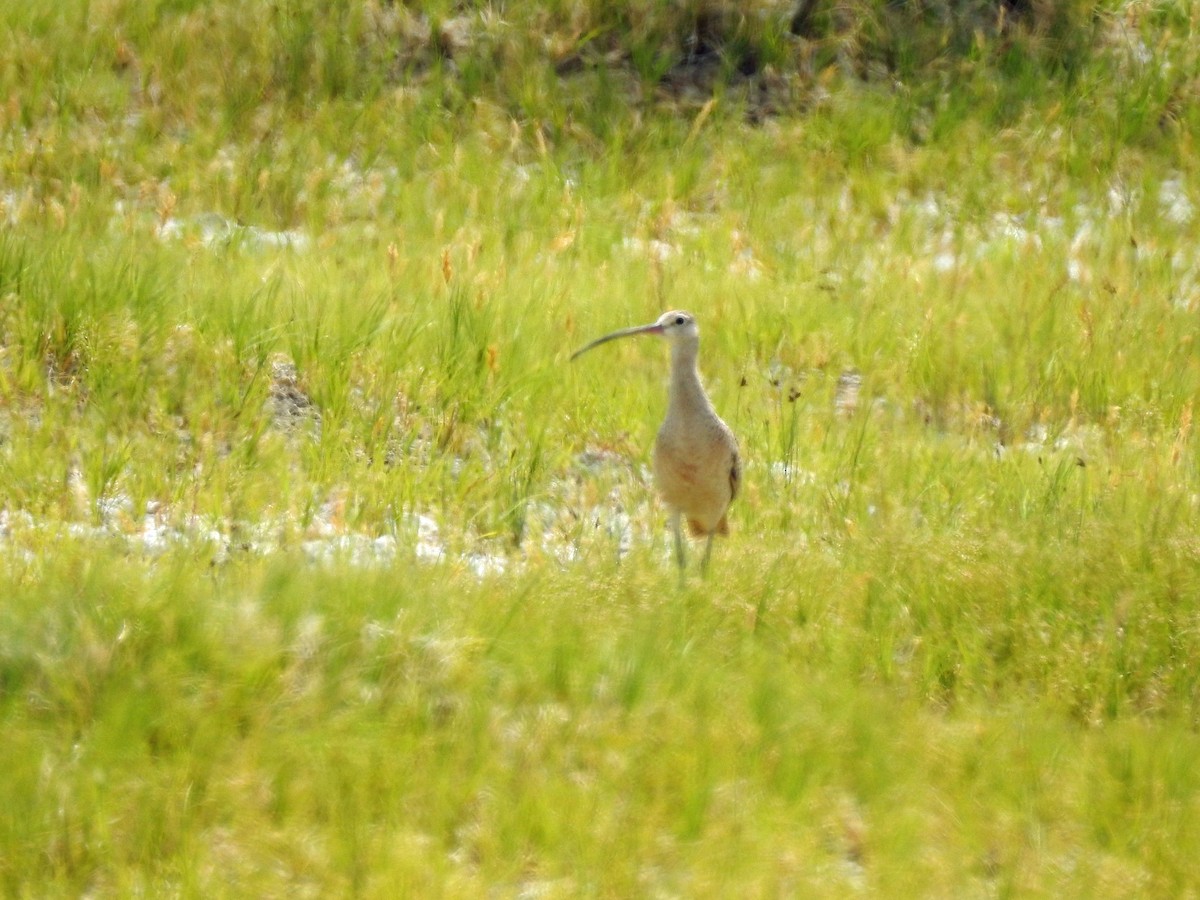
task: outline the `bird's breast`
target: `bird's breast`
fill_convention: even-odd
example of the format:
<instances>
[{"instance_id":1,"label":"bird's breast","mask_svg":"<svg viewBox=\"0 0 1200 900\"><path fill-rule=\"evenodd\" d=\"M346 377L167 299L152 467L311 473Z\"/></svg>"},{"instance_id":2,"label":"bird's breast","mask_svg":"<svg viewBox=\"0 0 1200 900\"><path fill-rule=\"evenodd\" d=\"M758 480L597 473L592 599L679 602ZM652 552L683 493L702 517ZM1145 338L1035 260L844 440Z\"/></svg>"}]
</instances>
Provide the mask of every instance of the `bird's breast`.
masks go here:
<instances>
[{"instance_id":1,"label":"bird's breast","mask_svg":"<svg viewBox=\"0 0 1200 900\"><path fill-rule=\"evenodd\" d=\"M731 434L721 421L714 416L711 421L688 423L669 417L660 430L655 446L654 465L657 487L669 506L702 523L711 531L721 519L732 498L730 474L736 451Z\"/></svg>"}]
</instances>

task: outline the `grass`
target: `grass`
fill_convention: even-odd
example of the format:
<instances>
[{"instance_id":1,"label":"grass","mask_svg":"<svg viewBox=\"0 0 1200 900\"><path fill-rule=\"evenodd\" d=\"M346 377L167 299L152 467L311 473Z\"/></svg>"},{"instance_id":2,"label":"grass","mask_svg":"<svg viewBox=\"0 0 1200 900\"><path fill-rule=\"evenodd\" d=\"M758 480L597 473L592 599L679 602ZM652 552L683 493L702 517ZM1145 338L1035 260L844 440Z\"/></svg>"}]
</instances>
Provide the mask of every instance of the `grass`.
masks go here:
<instances>
[{"instance_id":1,"label":"grass","mask_svg":"<svg viewBox=\"0 0 1200 900\"><path fill-rule=\"evenodd\" d=\"M587 4L469 10L466 46L434 33L456 10L428 4L429 34L374 20L392 6L180 3L6 8L2 26L17 49L0 69L0 587L0 707L9 773L0 785L0 889L5 895L736 896L955 895L1189 896L1200 890L1200 684L1200 451L1195 434L1196 174L1193 17L1185 9L1102 8L1088 52L1057 63L1043 43L1062 22L991 33L928 61L915 51L880 80L872 45L850 46L853 29L793 39L772 18L741 26L668 5L641 19ZM674 306L698 314L706 385L742 444L746 483L708 578L679 585L646 463L663 405L664 348L650 341L615 344L568 365L585 340ZM729 29L724 74L696 98L671 86L681 70L672 13L696 32ZM791 87L773 93L737 67L753 50ZM805 74L809 53L844 59Z\"/></svg>"}]
</instances>

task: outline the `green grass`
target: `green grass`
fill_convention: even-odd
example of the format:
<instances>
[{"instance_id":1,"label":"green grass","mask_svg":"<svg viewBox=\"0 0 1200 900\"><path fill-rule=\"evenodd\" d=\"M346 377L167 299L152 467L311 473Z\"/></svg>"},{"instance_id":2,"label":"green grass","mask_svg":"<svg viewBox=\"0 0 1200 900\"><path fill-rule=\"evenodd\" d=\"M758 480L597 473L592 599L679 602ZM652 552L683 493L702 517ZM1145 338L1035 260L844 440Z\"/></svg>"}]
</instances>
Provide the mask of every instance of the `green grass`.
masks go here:
<instances>
[{"instance_id":1,"label":"green grass","mask_svg":"<svg viewBox=\"0 0 1200 900\"><path fill-rule=\"evenodd\" d=\"M428 3L430 35L387 18L387 4L172 4L4 6L0 165L0 702L7 774L0 784L0 892L7 896L846 896L1193 896L1200 888L1200 447L1196 440L1197 178L1193 17L1186 8L1104 7L1075 32L1067 20L1024 21L927 56L927 31L906 48L819 5L809 39L785 35L786 19L723 20L722 6L562 3L466 10L468 49L433 34L458 8ZM746 480L707 580L678 581L647 461L664 404L665 348L653 341L616 343L569 364L586 340L675 306L698 315L706 386L741 443ZM725 35L724 74L697 97L669 91L688 27ZM750 53L771 63L751 78L735 73ZM859 376L854 403L838 385Z\"/></svg>"}]
</instances>

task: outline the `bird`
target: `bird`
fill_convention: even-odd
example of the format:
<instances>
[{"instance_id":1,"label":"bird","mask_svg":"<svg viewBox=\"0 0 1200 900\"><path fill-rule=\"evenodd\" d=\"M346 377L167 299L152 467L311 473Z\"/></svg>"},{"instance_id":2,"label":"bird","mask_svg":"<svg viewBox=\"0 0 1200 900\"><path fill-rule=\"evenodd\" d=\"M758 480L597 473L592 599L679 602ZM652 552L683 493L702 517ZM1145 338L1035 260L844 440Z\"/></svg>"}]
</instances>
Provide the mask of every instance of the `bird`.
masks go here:
<instances>
[{"instance_id":1,"label":"bird","mask_svg":"<svg viewBox=\"0 0 1200 900\"><path fill-rule=\"evenodd\" d=\"M667 410L656 437L653 460L656 485L670 512L670 520L681 578L686 568L682 524L685 520L692 536L707 538L700 574L707 574L715 534L729 535L728 508L739 492L742 471L736 438L727 424L717 414L702 385L697 366L700 333L695 317L684 310L667 311L651 324L621 329L596 339L572 354L571 361L598 346L619 338L654 334L667 340L672 351Z\"/></svg>"}]
</instances>

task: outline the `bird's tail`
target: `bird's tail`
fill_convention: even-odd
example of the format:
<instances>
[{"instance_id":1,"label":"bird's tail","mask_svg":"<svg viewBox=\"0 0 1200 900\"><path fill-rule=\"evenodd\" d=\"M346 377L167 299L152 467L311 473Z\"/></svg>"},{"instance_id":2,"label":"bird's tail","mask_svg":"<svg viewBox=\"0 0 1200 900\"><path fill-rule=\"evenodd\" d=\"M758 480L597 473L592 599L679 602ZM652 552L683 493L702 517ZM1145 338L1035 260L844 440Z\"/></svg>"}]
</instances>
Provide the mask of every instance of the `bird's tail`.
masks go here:
<instances>
[{"instance_id":1,"label":"bird's tail","mask_svg":"<svg viewBox=\"0 0 1200 900\"><path fill-rule=\"evenodd\" d=\"M714 528L710 530L704 527L702 523L695 519L688 518L688 525L690 534L694 537L703 537L713 533L728 536L730 532L727 520L727 516L723 515L721 519Z\"/></svg>"}]
</instances>

